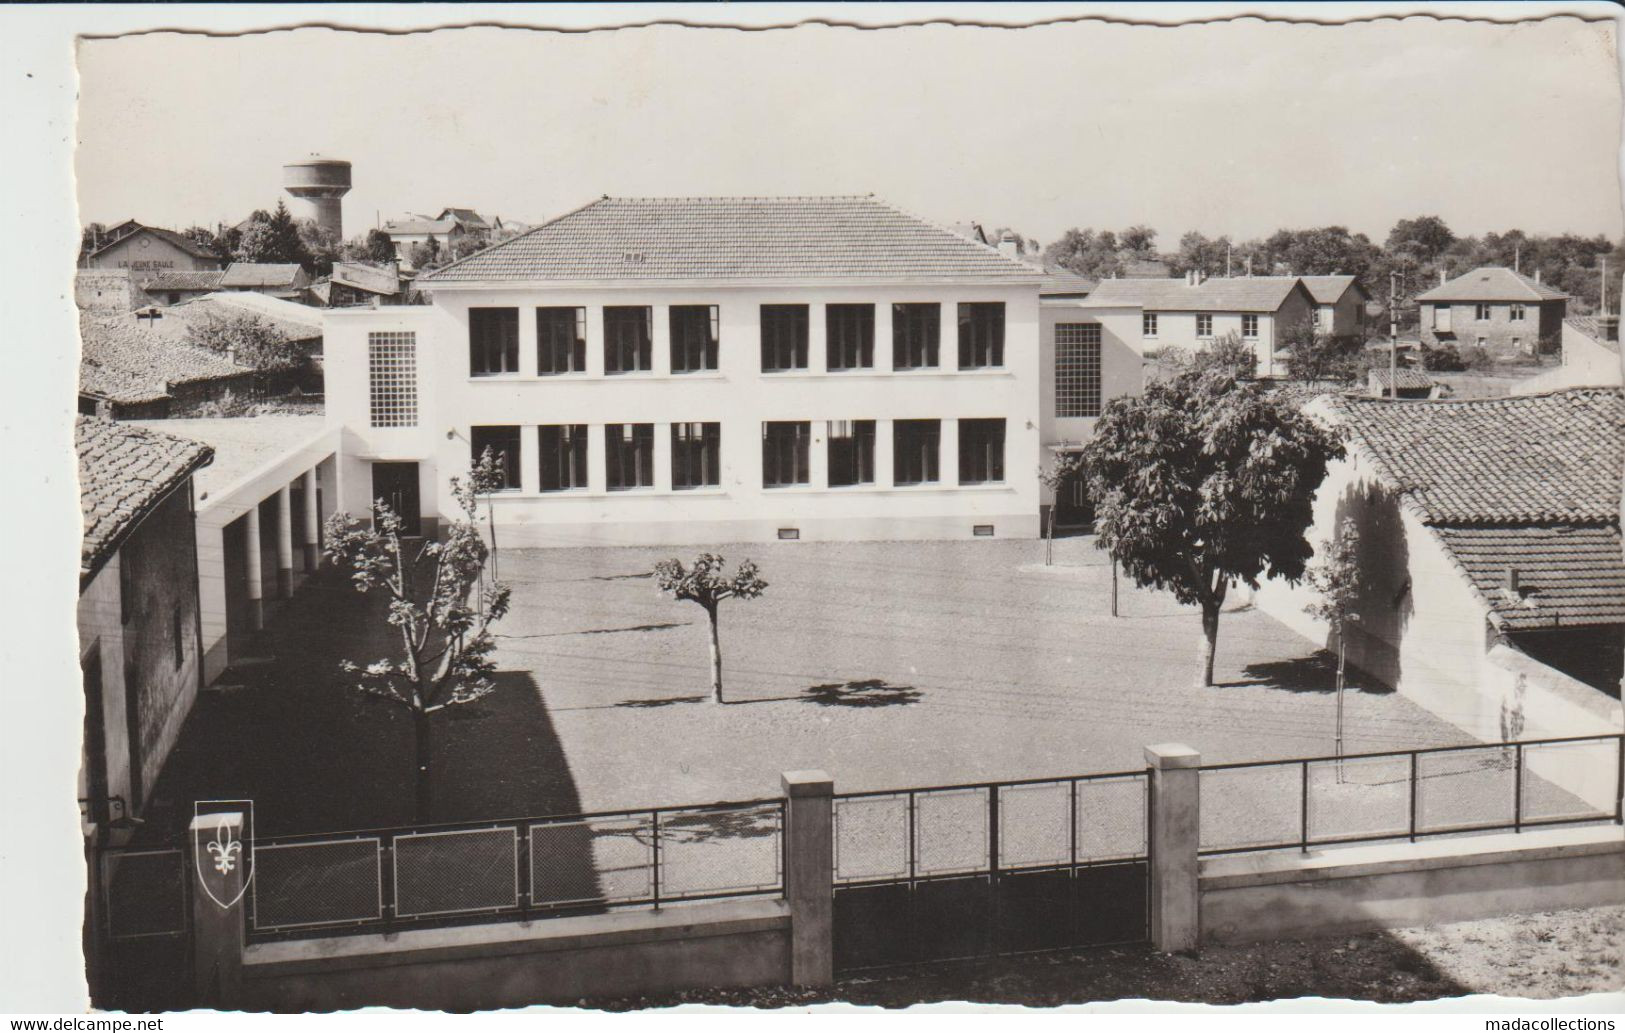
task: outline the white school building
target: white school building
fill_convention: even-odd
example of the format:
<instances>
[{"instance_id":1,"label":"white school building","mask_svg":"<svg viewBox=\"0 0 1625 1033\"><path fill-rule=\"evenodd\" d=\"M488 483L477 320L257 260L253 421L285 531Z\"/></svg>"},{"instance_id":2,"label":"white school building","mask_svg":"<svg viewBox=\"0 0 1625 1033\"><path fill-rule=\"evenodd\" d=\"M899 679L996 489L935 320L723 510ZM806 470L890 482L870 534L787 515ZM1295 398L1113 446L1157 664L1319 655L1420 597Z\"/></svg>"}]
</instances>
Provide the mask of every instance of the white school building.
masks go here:
<instances>
[{"instance_id":1,"label":"white school building","mask_svg":"<svg viewBox=\"0 0 1625 1033\"><path fill-rule=\"evenodd\" d=\"M381 496L428 530L455 510L448 483L487 445L505 454L507 487L492 499L501 542L515 546L1036 536L1049 379L1042 376L1040 270L867 196L805 198L601 199L415 281L431 305L327 312L326 357L327 419L340 430L339 507L359 517Z\"/></svg>"}]
</instances>

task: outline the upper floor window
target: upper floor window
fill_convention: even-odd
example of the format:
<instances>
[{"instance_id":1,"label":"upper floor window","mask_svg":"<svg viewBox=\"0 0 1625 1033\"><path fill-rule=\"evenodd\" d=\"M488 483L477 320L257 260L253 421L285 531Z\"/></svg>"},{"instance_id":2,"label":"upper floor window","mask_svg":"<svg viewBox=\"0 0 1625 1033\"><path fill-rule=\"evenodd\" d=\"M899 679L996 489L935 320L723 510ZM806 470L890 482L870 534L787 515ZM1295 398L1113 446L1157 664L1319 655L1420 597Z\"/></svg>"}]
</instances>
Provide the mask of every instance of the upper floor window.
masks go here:
<instances>
[{"instance_id":1,"label":"upper floor window","mask_svg":"<svg viewBox=\"0 0 1625 1033\"><path fill-rule=\"evenodd\" d=\"M1100 416L1101 400L1101 328L1099 324L1063 323L1055 326L1055 372L1056 416L1063 418L1093 418Z\"/></svg>"},{"instance_id":2,"label":"upper floor window","mask_svg":"<svg viewBox=\"0 0 1625 1033\"><path fill-rule=\"evenodd\" d=\"M538 428L538 446L540 462L539 485L541 491L562 491L588 488L587 458L589 433L587 424L543 425Z\"/></svg>"},{"instance_id":3,"label":"upper floor window","mask_svg":"<svg viewBox=\"0 0 1625 1033\"><path fill-rule=\"evenodd\" d=\"M494 454L497 468L502 478L500 490L519 490L521 486L520 428L516 426L473 426L470 432L471 460L478 463L488 448Z\"/></svg>"},{"instance_id":4,"label":"upper floor window","mask_svg":"<svg viewBox=\"0 0 1625 1033\"><path fill-rule=\"evenodd\" d=\"M828 421L827 426L828 484L833 487L874 483L875 420L858 420L854 421Z\"/></svg>"},{"instance_id":5,"label":"upper floor window","mask_svg":"<svg viewBox=\"0 0 1625 1033\"><path fill-rule=\"evenodd\" d=\"M809 457L810 449L810 422L763 422L763 486L769 488L810 483Z\"/></svg>"},{"instance_id":6,"label":"upper floor window","mask_svg":"<svg viewBox=\"0 0 1625 1033\"><path fill-rule=\"evenodd\" d=\"M1252 313L1247 314L1243 314L1241 318L1242 328L1242 337L1248 339L1256 339L1259 335L1259 315Z\"/></svg>"},{"instance_id":7,"label":"upper floor window","mask_svg":"<svg viewBox=\"0 0 1625 1033\"><path fill-rule=\"evenodd\" d=\"M958 421L959 484L997 483L1004 480L1005 421L1001 418L988 419L962 419Z\"/></svg>"},{"instance_id":8,"label":"upper floor window","mask_svg":"<svg viewBox=\"0 0 1625 1033\"><path fill-rule=\"evenodd\" d=\"M538 373L544 375L586 372L586 309L579 307L543 307L536 309Z\"/></svg>"},{"instance_id":9,"label":"upper floor window","mask_svg":"<svg viewBox=\"0 0 1625 1033\"><path fill-rule=\"evenodd\" d=\"M604 311L604 329L605 373L610 374L648 371L652 369L652 309L647 306L605 306Z\"/></svg>"},{"instance_id":10,"label":"upper floor window","mask_svg":"<svg viewBox=\"0 0 1625 1033\"><path fill-rule=\"evenodd\" d=\"M1492 319L1492 305L1485 303L1477 303L1475 306L1475 319L1479 321L1486 321Z\"/></svg>"},{"instance_id":11,"label":"upper floor window","mask_svg":"<svg viewBox=\"0 0 1625 1033\"><path fill-rule=\"evenodd\" d=\"M934 483L939 480L940 420L895 420L893 424L894 484L903 485Z\"/></svg>"},{"instance_id":12,"label":"upper floor window","mask_svg":"<svg viewBox=\"0 0 1625 1033\"><path fill-rule=\"evenodd\" d=\"M605 426L606 463L607 473L606 484L609 491L653 486L653 424L610 424Z\"/></svg>"},{"instance_id":13,"label":"upper floor window","mask_svg":"<svg viewBox=\"0 0 1625 1033\"><path fill-rule=\"evenodd\" d=\"M807 305L775 304L763 304L760 309L761 347L761 367L763 372L772 372L807 369L808 365L809 310Z\"/></svg>"},{"instance_id":14,"label":"upper floor window","mask_svg":"<svg viewBox=\"0 0 1625 1033\"><path fill-rule=\"evenodd\" d=\"M700 423L675 423L671 425L672 487L679 490L720 485L720 424L715 422Z\"/></svg>"},{"instance_id":15,"label":"upper floor window","mask_svg":"<svg viewBox=\"0 0 1625 1033\"><path fill-rule=\"evenodd\" d=\"M470 371L472 376L486 376L519 372L518 309L510 307L498 308L476 308L469 309Z\"/></svg>"},{"instance_id":16,"label":"upper floor window","mask_svg":"<svg viewBox=\"0 0 1625 1033\"><path fill-rule=\"evenodd\" d=\"M1316 330L1323 330L1325 325L1324 311L1317 307L1312 313L1312 327Z\"/></svg>"},{"instance_id":17,"label":"upper floor window","mask_svg":"<svg viewBox=\"0 0 1625 1033\"><path fill-rule=\"evenodd\" d=\"M1196 336L1200 339L1212 338L1213 334L1213 316L1209 313L1198 313L1196 316Z\"/></svg>"},{"instance_id":18,"label":"upper floor window","mask_svg":"<svg viewBox=\"0 0 1625 1033\"><path fill-rule=\"evenodd\" d=\"M1142 313L1142 336L1148 338L1156 338L1158 335L1158 314L1153 312Z\"/></svg>"},{"instance_id":19,"label":"upper floor window","mask_svg":"<svg viewBox=\"0 0 1625 1033\"><path fill-rule=\"evenodd\" d=\"M1523 321L1526 317L1526 312L1524 304L1520 303L1514 303L1510 305L1509 318L1514 321Z\"/></svg>"},{"instance_id":20,"label":"upper floor window","mask_svg":"<svg viewBox=\"0 0 1625 1033\"><path fill-rule=\"evenodd\" d=\"M1444 332L1450 331L1452 326L1451 319L1452 308L1448 304L1433 305L1433 324L1435 331Z\"/></svg>"},{"instance_id":21,"label":"upper floor window","mask_svg":"<svg viewBox=\"0 0 1625 1033\"><path fill-rule=\"evenodd\" d=\"M673 305L669 310L671 368L674 373L718 370L719 336L719 307L715 305Z\"/></svg>"},{"instance_id":22,"label":"upper floor window","mask_svg":"<svg viewBox=\"0 0 1625 1033\"><path fill-rule=\"evenodd\" d=\"M827 369L834 371L873 368L875 310L873 304L827 304L826 309L826 347Z\"/></svg>"},{"instance_id":23,"label":"upper floor window","mask_svg":"<svg viewBox=\"0 0 1625 1033\"><path fill-rule=\"evenodd\" d=\"M899 303L892 306L892 327L893 369L937 368L939 364L941 307L938 303Z\"/></svg>"},{"instance_id":24,"label":"upper floor window","mask_svg":"<svg viewBox=\"0 0 1625 1033\"><path fill-rule=\"evenodd\" d=\"M417 393L415 333L410 331L388 332L373 331L368 334L368 354L370 421L371 427L415 427L417 423Z\"/></svg>"},{"instance_id":25,"label":"upper floor window","mask_svg":"<svg viewBox=\"0 0 1625 1033\"><path fill-rule=\"evenodd\" d=\"M1003 302L985 303L958 303L958 348L960 369L1003 367L1005 320L1005 306Z\"/></svg>"}]
</instances>

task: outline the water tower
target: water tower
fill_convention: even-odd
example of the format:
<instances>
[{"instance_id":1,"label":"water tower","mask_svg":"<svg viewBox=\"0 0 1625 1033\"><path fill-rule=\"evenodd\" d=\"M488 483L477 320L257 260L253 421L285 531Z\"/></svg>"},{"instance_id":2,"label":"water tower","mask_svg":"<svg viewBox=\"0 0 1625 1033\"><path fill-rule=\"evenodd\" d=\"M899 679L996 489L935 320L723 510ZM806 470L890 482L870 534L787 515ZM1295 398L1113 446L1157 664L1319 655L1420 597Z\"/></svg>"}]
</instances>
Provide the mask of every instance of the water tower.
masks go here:
<instances>
[{"instance_id":1,"label":"water tower","mask_svg":"<svg viewBox=\"0 0 1625 1033\"><path fill-rule=\"evenodd\" d=\"M342 197L351 189L351 165L349 161L313 156L308 159L290 163L283 166L285 191L294 199L289 210L296 219L311 219L324 230L330 231L336 239L342 240Z\"/></svg>"}]
</instances>

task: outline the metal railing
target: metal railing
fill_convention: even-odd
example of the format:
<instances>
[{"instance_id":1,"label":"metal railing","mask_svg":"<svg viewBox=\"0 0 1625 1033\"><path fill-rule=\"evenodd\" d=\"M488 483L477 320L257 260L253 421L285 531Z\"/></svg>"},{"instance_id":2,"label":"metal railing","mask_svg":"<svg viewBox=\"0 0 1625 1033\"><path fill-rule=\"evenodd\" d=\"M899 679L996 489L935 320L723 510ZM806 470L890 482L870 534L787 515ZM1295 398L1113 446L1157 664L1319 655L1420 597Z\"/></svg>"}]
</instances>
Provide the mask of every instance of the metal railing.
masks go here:
<instances>
[{"instance_id":1,"label":"metal railing","mask_svg":"<svg viewBox=\"0 0 1625 1033\"><path fill-rule=\"evenodd\" d=\"M1621 796L1625 786L1625 734L1611 734L1201 766L1200 854L1211 855L1388 841L1512 831L1549 826L1623 821Z\"/></svg>"},{"instance_id":2,"label":"metal railing","mask_svg":"<svg viewBox=\"0 0 1625 1033\"><path fill-rule=\"evenodd\" d=\"M733 897L782 894L784 873L784 803L780 798L549 816L509 820L263 838L253 843L249 901L249 932L254 939L294 938L338 932L503 921Z\"/></svg>"}]
</instances>

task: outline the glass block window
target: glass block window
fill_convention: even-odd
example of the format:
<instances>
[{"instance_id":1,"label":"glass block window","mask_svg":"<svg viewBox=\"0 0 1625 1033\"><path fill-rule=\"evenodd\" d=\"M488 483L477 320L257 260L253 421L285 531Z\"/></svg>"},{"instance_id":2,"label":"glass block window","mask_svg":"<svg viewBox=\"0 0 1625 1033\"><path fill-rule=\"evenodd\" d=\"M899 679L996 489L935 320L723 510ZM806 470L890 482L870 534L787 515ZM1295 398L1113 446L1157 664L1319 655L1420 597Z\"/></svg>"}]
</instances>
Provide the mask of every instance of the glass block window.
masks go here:
<instances>
[{"instance_id":1,"label":"glass block window","mask_svg":"<svg viewBox=\"0 0 1625 1033\"><path fill-rule=\"evenodd\" d=\"M396 332L370 332L368 340L370 423L371 427L415 427L417 423L417 392L415 331Z\"/></svg>"},{"instance_id":2,"label":"glass block window","mask_svg":"<svg viewBox=\"0 0 1625 1033\"><path fill-rule=\"evenodd\" d=\"M1085 323L1062 323L1055 326L1055 371L1056 415L1062 418L1094 418L1101 414L1101 328L1099 324Z\"/></svg>"}]
</instances>

